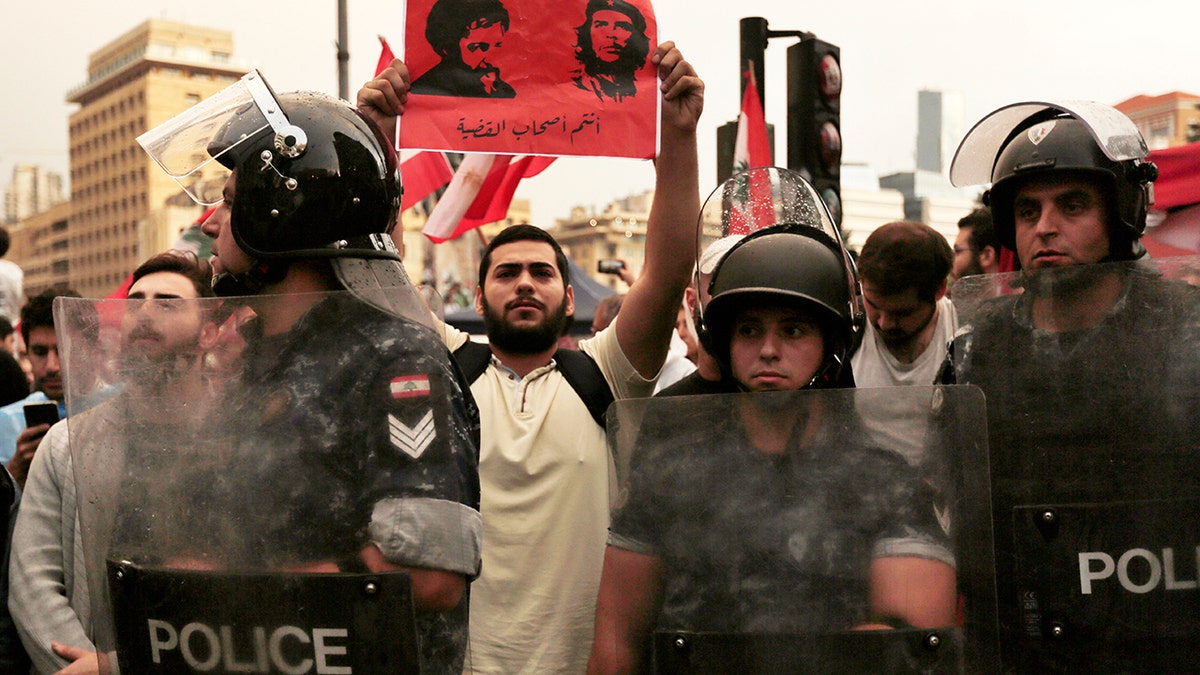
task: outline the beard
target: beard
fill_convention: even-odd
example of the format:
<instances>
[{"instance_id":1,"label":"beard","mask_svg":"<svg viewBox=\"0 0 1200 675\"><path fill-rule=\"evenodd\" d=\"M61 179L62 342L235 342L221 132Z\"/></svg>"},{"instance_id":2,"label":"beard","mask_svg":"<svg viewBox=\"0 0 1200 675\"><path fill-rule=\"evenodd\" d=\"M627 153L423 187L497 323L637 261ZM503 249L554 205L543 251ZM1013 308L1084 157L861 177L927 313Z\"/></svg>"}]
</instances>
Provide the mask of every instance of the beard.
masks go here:
<instances>
[{"instance_id":1,"label":"beard","mask_svg":"<svg viewBox=\"0 0 1200 675\"><path fill-rule=\"evenodd\" d=\"M515 327L503 317L507 307L495 313L484 296L482 300L484 325L489 342L502 351L514 354L536 354L550 349L567 330L571 318L566 315L566 296L555 310L545 312L545 317L538 325L527 327Z\"/></svg>"},{"instance_id":2,"label":"beard","mask_svg":"<svg viewBox=\"0 0 1200 675\"><path fill-rule=\"evenodd\" d=\"M1112 270L1103 265L1089 264L1055 267L1043 269L1023 269L1020 278L1020 286L1033 297L1048 299L1073 296L1100 282L1100 280L1112 274Z\"/></svg>"},{"instance_id":3,"label":"beard","mask_svg":"<svg viewBox=\"0 0 1200 675\"><path fill-rule=\"evenodd\" d=\"M159 390L176 383L181 379L194 373L196 363L201 351L198 336L195 341L184 344L173 345L168 348L147 349L138 345L135 341L143 337L152 337L153 329L142 327L138 327L121 340L121 352L116 366L121 380L140 389L147 390Z\"/></svg>"}]
</instances>

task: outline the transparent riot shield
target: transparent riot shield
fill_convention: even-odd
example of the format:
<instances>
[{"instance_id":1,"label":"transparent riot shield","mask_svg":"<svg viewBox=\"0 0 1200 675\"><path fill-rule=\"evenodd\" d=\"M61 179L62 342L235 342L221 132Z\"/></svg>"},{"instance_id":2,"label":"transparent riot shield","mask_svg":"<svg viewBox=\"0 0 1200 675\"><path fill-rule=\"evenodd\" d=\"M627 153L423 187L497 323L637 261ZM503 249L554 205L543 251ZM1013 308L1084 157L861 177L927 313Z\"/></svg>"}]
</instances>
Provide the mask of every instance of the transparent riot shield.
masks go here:
<instances>
[{"instance_id":1,"label":"transparent riot shield","mask_svg":"<svg viewBox=\"0 0 1200 675\"><path fill-rule=\"evenodd\" d=\"M468 391L441 338L420 317L406 318L383 311L348 292L220 299L58 300L58 326L90 325L91 330L64 330L68 372L85 363L105 378L104 396L70 404L65 437L50 443L62 466L72 467L84 570L76 570L77 592L91 592L91 636L107 672L144 673L222 672L329 673L461 672L466 633L465 580L478 573L480 537L477 467L478 418ZM447 572L464 583L460 593L429 595L429 571Z\"/></svg>"},{"instance_id":2,"label":"transparent riot shield","mask_svg":"<svg viewBox=\"0 0 1200 675\"><path fill-rule=\"evenodd\" d=\"M951 290L963 328L952 349L955 381L980 386L987 400L1001 642L1005 668L1020 672L1194 672L1200 650L1200 593L1197 589L1200 531L1200 292L1183 281L1197 260L1180 258L1161 262L1115 263L960 279Z\"/></svg>"},{"instance_id":3,"label":"transparent riot shield","mask_svg":"<svg viewBox=\"0 0 1200 675\"><path fill-rule=\"evenodd\" d=\"M995 669L996 643L984 399L976 387L949 386L818 390L662 398L616 402L609 410L609 437L621 476L598 610L597 650L640 645L655 673L894 672L982 672ZM862 427L860 411L890 404L893 397L911 397L914 404L897 407L925 418L922 461L914 463L898 450L881 445Z\"/></svg>"}]
</instances>

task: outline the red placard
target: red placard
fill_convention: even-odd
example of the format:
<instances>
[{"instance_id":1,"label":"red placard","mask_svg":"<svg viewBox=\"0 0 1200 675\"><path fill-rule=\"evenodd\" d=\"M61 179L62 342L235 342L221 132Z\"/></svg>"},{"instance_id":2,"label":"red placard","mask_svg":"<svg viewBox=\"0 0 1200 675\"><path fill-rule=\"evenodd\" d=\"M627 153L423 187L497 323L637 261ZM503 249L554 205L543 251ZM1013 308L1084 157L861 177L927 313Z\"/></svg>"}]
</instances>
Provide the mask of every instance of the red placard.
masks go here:
<instances>
[{"instance_id":1,"label":"red placard","mask_svg":"<svg viewBox=\"0 0 1200 675\"><path fill-rule=\"evenodd\" d=\"M400 130L400 147L467 152L650 158L655 155L659 96L656 70L649 59L657 43L657 26L649 0L408 0L405 60L414 81Z\"/></svg>"}]
</instances>

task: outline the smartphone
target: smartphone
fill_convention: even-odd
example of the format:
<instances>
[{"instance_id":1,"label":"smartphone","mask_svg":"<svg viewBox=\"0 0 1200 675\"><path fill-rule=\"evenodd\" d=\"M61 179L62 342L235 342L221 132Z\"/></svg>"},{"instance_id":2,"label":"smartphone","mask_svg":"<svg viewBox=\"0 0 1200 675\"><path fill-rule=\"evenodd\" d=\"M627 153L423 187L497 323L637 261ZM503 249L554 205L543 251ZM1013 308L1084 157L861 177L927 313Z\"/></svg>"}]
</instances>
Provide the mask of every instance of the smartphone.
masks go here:
<instances>
[{"instance_id":1,"label":"smartphone","mask_svg":"<svg viewBox=\"0 0 1200 675\"><path fill-rule=\"evenodd\" d=\"M60 420L58 404L54 402L39 402L37 403L29 403L24 405L24 414L27 427L36 426L42 424L53 424Z\"/></svg>"},{"instance_id":2,"label":"smartphone","mask_svg":"<svg viewBox=\"0 0 1200 675\"><path fill-rule=\"evenodd\" d=\"M623 260L613 259L602 259L598 261L598 272L604 274L618 274L625 268L625 264Z\"/></svg>"}]
</instances>

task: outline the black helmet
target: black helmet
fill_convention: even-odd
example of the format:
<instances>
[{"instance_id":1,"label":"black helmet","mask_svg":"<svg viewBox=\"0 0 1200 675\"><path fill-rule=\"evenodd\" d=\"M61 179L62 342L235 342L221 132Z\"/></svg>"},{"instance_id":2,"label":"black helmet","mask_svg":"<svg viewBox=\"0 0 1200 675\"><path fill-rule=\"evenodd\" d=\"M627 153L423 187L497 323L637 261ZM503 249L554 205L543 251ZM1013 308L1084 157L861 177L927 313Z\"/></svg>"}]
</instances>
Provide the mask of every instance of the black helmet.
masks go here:
<instances>
[{"instance_id":1,"label":"black helmet","mask_svg":"<svg viewBox=\"0 0 1200 675\"><path fill-rule=\"evenodd\" d=\"M357 257L361 238L373 234L389 234L394 227L402 193L396 155L374 123L341 99L314 92L283 93L277 100L294 130L280 134L269 126L261 128L261 115L251 106L234 112L206 149L213 158L238 175L237 195L231 214L232 233L236 242L250 256L263 260L309 257Z\"/></svg>"},{"instance_id":2,"label":"black helmet","mask_svg":"<svg viewBox=\"0 0 1200 675\"><path fill-rule=\"evenodd\" d=\"M258 71L253 71L234 84L137 139L147 153L199 203L210 204L221 201L216 189L222 187L230 171L237 171L237 196L230 214L232 235L238 246L258 263L248 272L237 275L224 274L213 282L219 295L254 294L262 284L283 277L289 261L304 258L328 258L341 284L369 303L390 312L410 316L418 300L385 290L411 286L390 234L395 225L401 198L400 174L395 152L372 121L341 99L314 92L293 92L277 96Z\"/></svg>"},{"instance_id":3,"label":"black helmet","mask_svg":"<svg viewBox=\"0 0 1200 675\"><path fill-rule=\"evenodd\" d=\"M1036 177L1069 172L1098 180L1103 194L1108 196L1109 216L1110 256L1115 259L1136 259L1145 253L1138 241L1145 229L1147 210L1153 202L1152 182L1158 176L1156 167L1145 159L1149 153L1140 132L1126 116L1111 107L1091 102L1069 102L1064 104L1041 103L1014 104L993 112L967 134L957 152L950 172L951 182L957 186L990 182L992 187L984 196L992 210L997 237L1002 245L1015 251L1015 225L1013 205L1017 191L1030 180Z\"/></svg>"},{"instance_id":4,"label":"black helmet","mask_svg":"<svg viewBox=\"0 0 1200 675\"><path fill-rule=\"evenodd\" d=\"M862 330L863 313L860 307L857 273L828 211L812 186L797 173L774 167L752 169L729 179L707 199L711 203L719 199L724 206L721 231L726 237L715 242L736 241L711 269L701 269L696 281L711 273L706 290L711 299L701 302L697 314L697 329L704 346L729 374L733 321L738 311L756 299L791 301L814 313L821 325L826 345L826 361L812 384L819 386L838 383L847 359ZM761 228L747 234L739 226L744 222Z\"/></svg>"},{"instance_id":5,"label":"black helmet","mask_svg":"<svg viewBox=\"0 0 1200 675\"><path fill-rule=\"evenodd\" d=\"M739 310L758 299L794 301L819 320L825 340L825 361L812 385L829 385L837 382L863 321L853 291L857 282L839 243L820 230L808 226L779 225L755 232L738 241L721 260L713 272L709 290L712 299L704 306L701 335L705 337L706 347L728 373L730 369L730 344L734 320Z\"/></svg>"}]
</instances>

